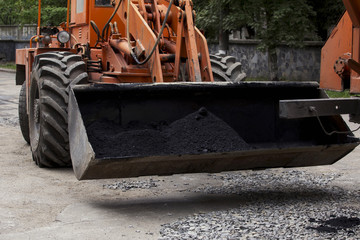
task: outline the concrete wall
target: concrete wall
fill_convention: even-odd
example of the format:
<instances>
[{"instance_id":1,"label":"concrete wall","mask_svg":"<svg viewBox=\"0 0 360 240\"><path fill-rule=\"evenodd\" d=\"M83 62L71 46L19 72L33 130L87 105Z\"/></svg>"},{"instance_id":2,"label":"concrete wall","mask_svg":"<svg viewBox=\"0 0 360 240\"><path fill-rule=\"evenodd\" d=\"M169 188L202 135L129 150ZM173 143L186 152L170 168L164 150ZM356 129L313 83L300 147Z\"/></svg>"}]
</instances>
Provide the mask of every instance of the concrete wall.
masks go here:
<instances>
[{"instance_id":1,"label":"concrete wall","mask_svg":"<svg viewBox=\"0 0 360 240\"><path fill-rule=\"evenodd\" d=\"M12 26L3 25L0 25L0 40L28 40L34 35L36 35L37 26L35 25Z\"/></svg>"},{"instance_id":2,"label":"concrete wall","mask_svg":"<svg viewBox=\"0 0 360 240\"><path fill-rule=\"evenodd\" d=\"M308 42L305 47L300 49L281 46L277 49L280 77L282 80L299 81L319 81L320 73L320 69L321 49L323 45L323 42ZM246 72L249 78L264 79L268 79L268 63L267 54L257 49L259 41L255 40L230 40L229 55L235 56L242 64L244 72ZM216 53L218 50L218 44L209 44L209 49L211 53Z\"/></svg>"},{"instance_id":3,"label":"concrete wall","mask_svg":"<svg viewBox=\"0 0 360 240\"><path fill-rule=\"evenodd\" d=\"M0 25L0 61L15 61L16 49L28 47L30 38L34 35L36 35L37 26L35 25L12 26L8 26Z\"/></svg>"},{"instance_id":4,"label":"concrete wall","mask_svg":"<svg viewBox=\"0 0 360 240\"><path fill-rule=\"evenodd\" d=\"M0 40L0 61L7 61L14 62L15 60L16 53L16 49L27 48L29 47L29 41L19 40Z\"/></svg>"}]
</instances>

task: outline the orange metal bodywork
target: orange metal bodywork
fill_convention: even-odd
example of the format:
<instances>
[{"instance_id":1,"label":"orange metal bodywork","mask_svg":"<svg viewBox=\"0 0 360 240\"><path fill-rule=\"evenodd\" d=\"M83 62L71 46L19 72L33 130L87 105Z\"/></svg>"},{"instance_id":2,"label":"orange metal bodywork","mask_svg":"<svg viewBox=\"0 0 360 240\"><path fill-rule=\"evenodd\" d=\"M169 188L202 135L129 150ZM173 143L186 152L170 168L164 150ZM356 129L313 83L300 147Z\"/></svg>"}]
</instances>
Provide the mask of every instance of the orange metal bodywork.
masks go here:
<instances>
[{"instance_id":1,"label":"orange metal bodywork","mask_svg":"<svg viewBox=\"0 0 360 240\"><path fill-rule=\"evenodd\" d=\"M360 27L360 2L356 0L343 0L343 2L350 16L353 23L354 27Z\"/></svg>"},{"instance_id":2,"label":"orange metal bodywork","mask_svg":"<svg viewBox=\"0 0 360 240\"><path fill-rule=\"evenodd\" d=\"M341 91L343 90L343 84L342 79L338 76L334 70L334 65L336 61L341 56L346 53L351 53L352 49L352 23L348 13L346 12L341 19L338 24L334 29L325 45L322 49L321 55L320 86L321 88L325 89Z\"/></svg>"},{"instance_id":3,"label":"orange metal bodywork","mask_svg":"<svg viewBox=\"0 0 360 240\"><path fill-rule=\"evenodd\" d=\"M355 0L343 0L345 6L350 16L353 25L352 42L352 58L355 62L359 63L360 61L360 2ZM360 73L353 70L351 72L351 83L350 92L353 93L360 93Z\"/></svg>"},{"instance_id":4,"label":"orange metal bodywork","mask_svg":"<svg viewBox=\"0 0 360 240\"><path fill-rule=\"evenodd\" d=\"M342 18L332 33L322 50L321 60L320 88L339 91L343 91L345 86L344 82L345 80L335 73L334 68L337 69L334 65L339 58L344 59L347 65L347 60L341 57L345 55L350 55L352 60L360 64L360 2L357 0L342 0L347 10L347 11ZM360 74L353 69L350 69L350 93L360 93Z\"/></svg>"},{"instance_id":5,"label":"orange metal bodywork","mask_svg":"<svg viewBox=\"0 0 360 240\"><path fill-rule=\"evenodd\" d=\"M97 83L112 82L110 83L158 82L191 81L195 82L206 81L213 81L209 54L206 39L194 25L194 16L191 0L181 1L180 5L172 5L168 20L160 42L148 63L144 65L137 65L129 54L130 50L127 38L127 18L129 18L129 29L131 46L140 59L147 56L155 44L170 2L166 0L130 0L130 6L129 13L127 12L128 0L123 0L111 23L116 26L117 31L113 32L109 29L110 34L99 40L95 30L90 21L94 21L101 34L107 22L120 0L116 0L114 4L103 6L96 6L96 0L73 0L67 4L71 7L71 21L61 26L64 30L68 29L72 36L70 42L62 47L82 52L85 62L88 60L101 62L101 70L95 73L89 72L91 82ZM23 57L30 54L34 57L38 54L39 42L36 49L22 49L17 52L17 64L26 65L26 78L29 82L30 73L32 69L32 63ZM180 79L180 71L185 65L188 79ZM53 51L60 47L54 43L48 47L46 51ZM34 38L41 42L40 31ZM81 49L87 49L87 57L85 53Z\"/></svg>"}]
</instances>

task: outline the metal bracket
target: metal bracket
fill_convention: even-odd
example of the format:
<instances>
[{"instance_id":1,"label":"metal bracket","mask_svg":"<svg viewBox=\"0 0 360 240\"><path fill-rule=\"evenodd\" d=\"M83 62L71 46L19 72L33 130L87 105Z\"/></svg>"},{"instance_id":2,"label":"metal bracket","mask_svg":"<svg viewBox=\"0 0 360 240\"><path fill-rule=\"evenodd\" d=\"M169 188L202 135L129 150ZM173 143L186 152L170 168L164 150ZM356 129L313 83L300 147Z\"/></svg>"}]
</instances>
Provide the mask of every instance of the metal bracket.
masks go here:
<instances>
[{"instance_id":1,"label":"metal bracket","mask_svg":"<svg viewBox=\"0 0 360 240\"><path fill-rule=\"evenodd\" d=\"M280 100L279 105L279 114L280 118L287 119L293 119L313 117L338 115L345 114L360 115L360 98L351 98L349 99L308 99L284 100Z\"/></svg>"}]
</instances>

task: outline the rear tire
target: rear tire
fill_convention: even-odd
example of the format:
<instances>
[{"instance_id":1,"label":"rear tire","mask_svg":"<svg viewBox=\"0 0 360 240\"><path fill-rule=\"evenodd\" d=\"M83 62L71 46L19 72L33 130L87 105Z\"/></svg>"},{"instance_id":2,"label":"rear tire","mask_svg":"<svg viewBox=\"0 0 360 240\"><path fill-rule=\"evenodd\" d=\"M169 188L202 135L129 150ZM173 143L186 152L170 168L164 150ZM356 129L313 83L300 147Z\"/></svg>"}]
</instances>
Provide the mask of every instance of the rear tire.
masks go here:
<instances>
[{"instance_id":1,"label":"rear tire","mask_svg":"<svg viewBox=\"0 0 360 240\"><path fill-rule=\"evenodd\" d=\"M18 108L19 122L20 128L24 139L28 144L30 143L29 130L29 119L27 111L26 100L26 83L25 81L22 85L19 96L19 103Z\"/></svg>"},{"instance_id":2,"label":"rear tire","mask_svg":"<svg viewBox=\"0 0 360 240\"><path fill-rule=\"evenodd\" d=\"M246 79L246 75L247 74L242 71L242 64L239 62L237 62L235 57L231 56L210 55L210 60L212 68L214 79L214 81L223 82L231 82L238 83L245 80Z\"/></svg>"},{"instance_id":3,"label":"rear tire","mask_svg":"<svg viewBox=\"0 0 360 240\"><path fill-rule=\"evenodd\" d=\"M30 104L29 118L30 138L30 142L33 159L39 167L67 167L71 166L71 160L69 148L68 121L68 97L69 85L89 80L86 71L86 66L80 56L67 52L51 52L49 53L40 54L35 57L33 70L31 76L30 94L29 98Z\"/></svg>"}]
</instances>

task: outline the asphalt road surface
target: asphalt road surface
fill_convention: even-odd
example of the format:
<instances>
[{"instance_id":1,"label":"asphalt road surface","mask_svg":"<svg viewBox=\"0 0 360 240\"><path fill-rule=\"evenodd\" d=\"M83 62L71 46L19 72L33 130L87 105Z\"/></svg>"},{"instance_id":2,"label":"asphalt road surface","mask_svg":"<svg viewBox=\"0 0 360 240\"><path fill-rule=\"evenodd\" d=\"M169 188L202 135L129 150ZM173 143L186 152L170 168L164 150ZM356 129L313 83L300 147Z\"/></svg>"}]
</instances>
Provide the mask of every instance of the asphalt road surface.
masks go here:
<instances>
[{"instance_id":1,"label":"asphalt road surface","mask_svg":"<svg viewBox=\"0 0 360 240\"><path fill-rule=\"evenodd\" d=\"M177 175L166 177L150 177L89 181L77 182L71 169L39 169L32 160L29 147L22 138L17 121L17 103L20 86L15 86L15 74L0 72L0 239L81 239L246 239L360 239L360 199L360 149L356 150L337 163L331 166L294 169L279 169L259 171L246 171L229 173Z\"/></svg>"}]
</instances>

